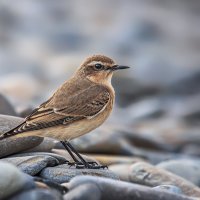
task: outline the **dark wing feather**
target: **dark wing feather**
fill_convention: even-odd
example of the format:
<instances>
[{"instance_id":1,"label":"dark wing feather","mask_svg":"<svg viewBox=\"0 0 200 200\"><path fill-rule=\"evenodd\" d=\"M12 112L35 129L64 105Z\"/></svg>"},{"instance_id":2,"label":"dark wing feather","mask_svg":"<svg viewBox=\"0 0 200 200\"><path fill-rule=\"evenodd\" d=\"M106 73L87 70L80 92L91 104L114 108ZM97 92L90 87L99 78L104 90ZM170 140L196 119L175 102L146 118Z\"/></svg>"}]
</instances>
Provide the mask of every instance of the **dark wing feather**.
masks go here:
<instances>
[{"instance_id":1,"label":"dark wing feather","mask_svg":"<svg viewBox=\"0 0 200 200\"><path fill-rule=\"evenodd\" d=\"M61 108L51 108L50 106L46 107L46 102L42 104L39 108L35 109L26 119L26 121L14 129L8 132L3 134L2 137L7 137L28 131L32 131L51 127L61 125L67 125L75 121L81 120L85 118L95 116L103 110L106 106L109 101L110 97L108 90L105 87L97 85L98 86L93 86L86 89L82 91L75 95L68 97L65 101L65 107ZM55 104L56 99L51 99ZM56 98L61 98L60 96Z\"/></svg>"}]
</instances>

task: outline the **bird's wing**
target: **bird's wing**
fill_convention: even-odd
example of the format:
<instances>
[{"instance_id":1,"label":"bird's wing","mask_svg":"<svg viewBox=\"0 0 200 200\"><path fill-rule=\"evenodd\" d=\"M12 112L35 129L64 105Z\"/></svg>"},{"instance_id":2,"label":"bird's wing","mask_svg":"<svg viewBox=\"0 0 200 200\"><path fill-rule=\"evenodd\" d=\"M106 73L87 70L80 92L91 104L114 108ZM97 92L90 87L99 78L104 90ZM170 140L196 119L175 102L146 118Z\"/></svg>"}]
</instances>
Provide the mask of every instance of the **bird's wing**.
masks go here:
<instances>
[{"instance_id":1,"label":"bird's wing","mask_svg":"<svg viewBox=\"0 0 200 200\"><path fill-rule=\"evenodd\" d=\"M66 102L65 105L61 108L54 107L54 108L46 106L49 101L44 103L38 108L33 111L31 115L26 118L25 122L9 132L4 134L6 138L6 136L14 135L20 133L42 129L60 125L67 125L75 121L81 120L85 118L91 118L97 115L104 110L108 103L110 99L110 95L108 91L104 86L96 85L97 86L92 86L76 94L69 97L65 100L65 99L62 100ZM56 99L53 100L56 101ZM56 97L59 98L61 97Z\"/></svg>"}]
</instances>

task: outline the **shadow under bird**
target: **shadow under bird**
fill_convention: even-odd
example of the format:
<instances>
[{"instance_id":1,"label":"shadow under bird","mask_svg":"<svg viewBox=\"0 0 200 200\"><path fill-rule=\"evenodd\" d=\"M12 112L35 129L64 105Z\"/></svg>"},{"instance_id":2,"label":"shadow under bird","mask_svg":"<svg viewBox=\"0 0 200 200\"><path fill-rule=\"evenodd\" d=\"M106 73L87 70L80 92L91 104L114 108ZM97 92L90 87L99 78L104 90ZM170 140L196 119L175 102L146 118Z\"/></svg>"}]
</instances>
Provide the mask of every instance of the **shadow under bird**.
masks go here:
<instances>
[{"instance_id":1,"label":"shadow under bird","mask_svg":"<svg viewBox=\"0 0 200 200\"><path fill-rule=\"evenodd\" d=\"M74 165L78 168L104 168L104 166L97 165L97 163L87 162L73 147L69 142L71 140L87 133L100 126L109 116L112 110L115 98L115 91L111 84L111 79L114 71L128 68L130 67L118 65L110 58L102 55L94 55L86 59L77 70L73 76L57 89L57 91L45 102L37 108L27 117L26 117L24 122L18 126L0 136L0 140L13 136L18 137L32 136L49 137L60 141L74 160Z\"/></svg>"}]
</instances>

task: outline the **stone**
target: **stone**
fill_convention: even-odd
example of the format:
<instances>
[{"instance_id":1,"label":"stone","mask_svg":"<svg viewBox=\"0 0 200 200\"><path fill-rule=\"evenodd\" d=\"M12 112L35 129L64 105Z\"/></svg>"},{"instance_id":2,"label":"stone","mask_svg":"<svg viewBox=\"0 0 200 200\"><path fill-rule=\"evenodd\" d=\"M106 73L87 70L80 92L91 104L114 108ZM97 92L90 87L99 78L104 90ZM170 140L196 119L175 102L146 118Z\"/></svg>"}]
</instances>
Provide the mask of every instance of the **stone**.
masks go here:
<instances>
[{"instance_id":1,"label":"stone","mask_svg":"<svg viewBox=\"0 0 200 200\"><path fill-rule=\"evenodd\" d=\"M197 186L185 179L170 172L165 170L158 167L156 167L147 163L141 162L140 162L133 164L131 167L131 171L129 175L129 180L134 183L140 184L152 187L155 187L161 185L173 185L179 187L182 191L184 195L192 196L195 197L199 197L200 195L200 190Z\"/></svg>"},{"instance_id":2,"label":"stone","mask_svg":"<svg viewBox=\"0 0 200 200\"><path fill-rule=\"evenodd\" d=\"M184 194L183 193L181 189L180 188L173 185L159 185L161 186L157 186L152 189L159 190L163 190L173 193L180 195Z\"/></svg>"},{"instance_id":3,"label":"stone","mask_svg":"<svg viewBox=\"0 0 200 200\"><path fill-rule=\"evenodd\" d=\"M134 157L130 156L111 155L101 154L88 154L86 155L94 159L95 160L96 160L103 165L109 166L121 164L129 164L141 161L145 161L146 160L135 156Z\"/></svg>"},{"instance_id":4,"label":"stone","mask_svg":"<svg viewBox=\"0 0 200 200\"><path fill-rule=\"evenodd\" d=\"M172 160L161 162L156 166L171 172L181 177L182 177L198 186L200 186L200 160L188 159L181 159L177 160Z\"/></svg>"},{"instance_id":5,"label":"stone","mask_svg":"<svg viewBox=\"0 0 200 200\"><path fill-rule=\"evenodd\" d=\"M117 164L111 165L109 166L109 170L110 170L119 176L120 180L130 182L130 172L132 164L130 163L126 163L122 164Z\"/></svg>"},{"instance_id":6,"label":"stone","mask_svg":"<svg viewBox=\"0 0 200 200\"><path fill-rule=\"evenodd\" d=\"M64 197L65 200L84 200L91 199L91 197L94 197L94 200L104 199L109 200L117 199L118 200L125 200L123 199L130 200L147 200L145 199L152 200L167 200L171 199L176 200L192 200L193 198L188 197L171 193L163 191L157 190L144 186L126 182L110 179L99 177L83 176L79 176L74 178L68 183L67 182L67 187L69 191ZM98 196L94 196L93 192L91 192L91 187L95 193ZM83 192L83 199L79 191Z\"/></svg>"},{"instance_id":7,"label":"stone","mask_svg":"<svg viewBox=\"0 0 200 200\"><path fill-rule=\"evenodd\" d=\"M17 114L14 108L11 104L7 99L8 98L5 98L1 93L0 95L0 114L4 115L8 115L17 116Z\"/></svg>"},{"instance_id":8,"label":"stone","mask_svg":"<svg viewBox=\"0 0 200 200\"><path fill-rule=\"evenodd\" d=\"M1 140L0 141L0 147L1 145L0 152L0 158L22 151L32 148L40 144L43 140L43 138L35 136L19 137L14 136ZM10 130L18 125L23 122L23 119L21 118L4 115L0 115L0 134Z\"/></svg>"},{"instance_id":9,"label":"stone","mask_svg":"<svg viewBox=\"0 0 200 200\"><path fill-rule=\"evenodd\" d=\"M65 164L54 167L48 167L42 170L40 174L40 177L51 180L52 181L57 183L61 183L68 182L73 178L76 176L82 175L86 175L97 176L105 177L113 179L118 179L118 176L117 176L112 172L110 170L104 169L77 169L73 166L70 166L66 164Z\"/></svg>"},{"instance_id":10,"label":"stone","mask_svg":"<svg viewBox=\"0 0 200 200\"><path fill-rule=\"evenodd\" d=\"M13 164L15 165L21 170L25 173L26 173L33 176L36 175L41 172L44 168L48 167L52 167L58 165L59 163L59 162L55 157L44 155L37 155L33 156L29 156L15 157L11 157L3 159L2 160Z\"/></svg>"},{"instance_id":11,"label":"stone","mask_svg":"<svg viewBox=\"0 0 200 200\"><path fill-rule=\"evenodd\" d=\"M8 163L0 161L0 199L4 199L16 193L25 189L30 189L35 187L35 185L32 179L24 174L18 169L14 166Z\"/></svg>"},{"instance_id":12,"label":"stone","mask_svg":"<svg viewBox=\"0 0 200 200\"><path fill-rule=\"evenodd\" d=\"M63 200L63 199L62 195L58 192L54 190L40 189L33 189L35 190L31 190L25 191L16 195L15 195L11 198L8 200L28 200L26 199L31 200Z\"/></svg>"},{"instance_id":13,"label":"stone","mask_svg":"<svg viewBox=\"0 0 200 200\"><path fill-rule=\"evenodd\" d=\"M60 162L58 163L66 163L68 160L64 157L60 155L54 153L44 152L29 152L25 153L22 153L16 154L12 156L9 157L13 157L17 158L15 157L31 156L49 156L54 158Z\"/></svg>"},{"instance_id":14,"label":"stone","mask_svg":"<svg viewBox=\"0 0 200 200\"><path fill-rule=\"evenodd\" d=\"M47 138L45 137L43 141L37 146L33 148L29 149L23 152L52 152L50 151L54 148L57 141L53 140L55 139Z\"/></svg>"},{"instance_id":15,"label":"stone","mask_svg":"<svg viewBox=\"0 0 200 200\"><path fill-rule=\"evenodd\" d=\"M78 199L83 200L101 200L102 195L100 190L96 184L91 183L87 183L82 185L81 185L75 188L70 191L64 196L64 200L75 199L80 200Z\"/></svg>"}]
</instances>

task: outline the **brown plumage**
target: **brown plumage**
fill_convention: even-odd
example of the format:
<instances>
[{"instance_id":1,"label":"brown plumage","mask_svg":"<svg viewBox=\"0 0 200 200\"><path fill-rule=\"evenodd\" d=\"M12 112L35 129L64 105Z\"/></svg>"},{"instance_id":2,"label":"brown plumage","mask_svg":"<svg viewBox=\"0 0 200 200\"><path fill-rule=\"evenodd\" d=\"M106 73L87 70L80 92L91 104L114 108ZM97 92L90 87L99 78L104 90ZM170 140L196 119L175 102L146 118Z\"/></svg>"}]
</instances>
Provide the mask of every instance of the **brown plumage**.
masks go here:
<instances>
[{"instance_id":1,"label":"brown plumage","mask_svg":"<svg viewBox=\"0 0 200 200\"><path fill-rule=\"evenodd\" d=\"M111 112L113 106L115 95L114 90L111 84L111 79L114 71L120 69L124 69L129 67L116 65L113 60L105 56L99 55L88 57L81 65L73 76L60 87L58 89L49 100L43 103L30 114L21 125L0 136L0 140L12 136L20 137L34 135L44 137L49 137L64 141L68 141L86 133L100 126L107 118Z\"/></svg>"}]
</instances>

